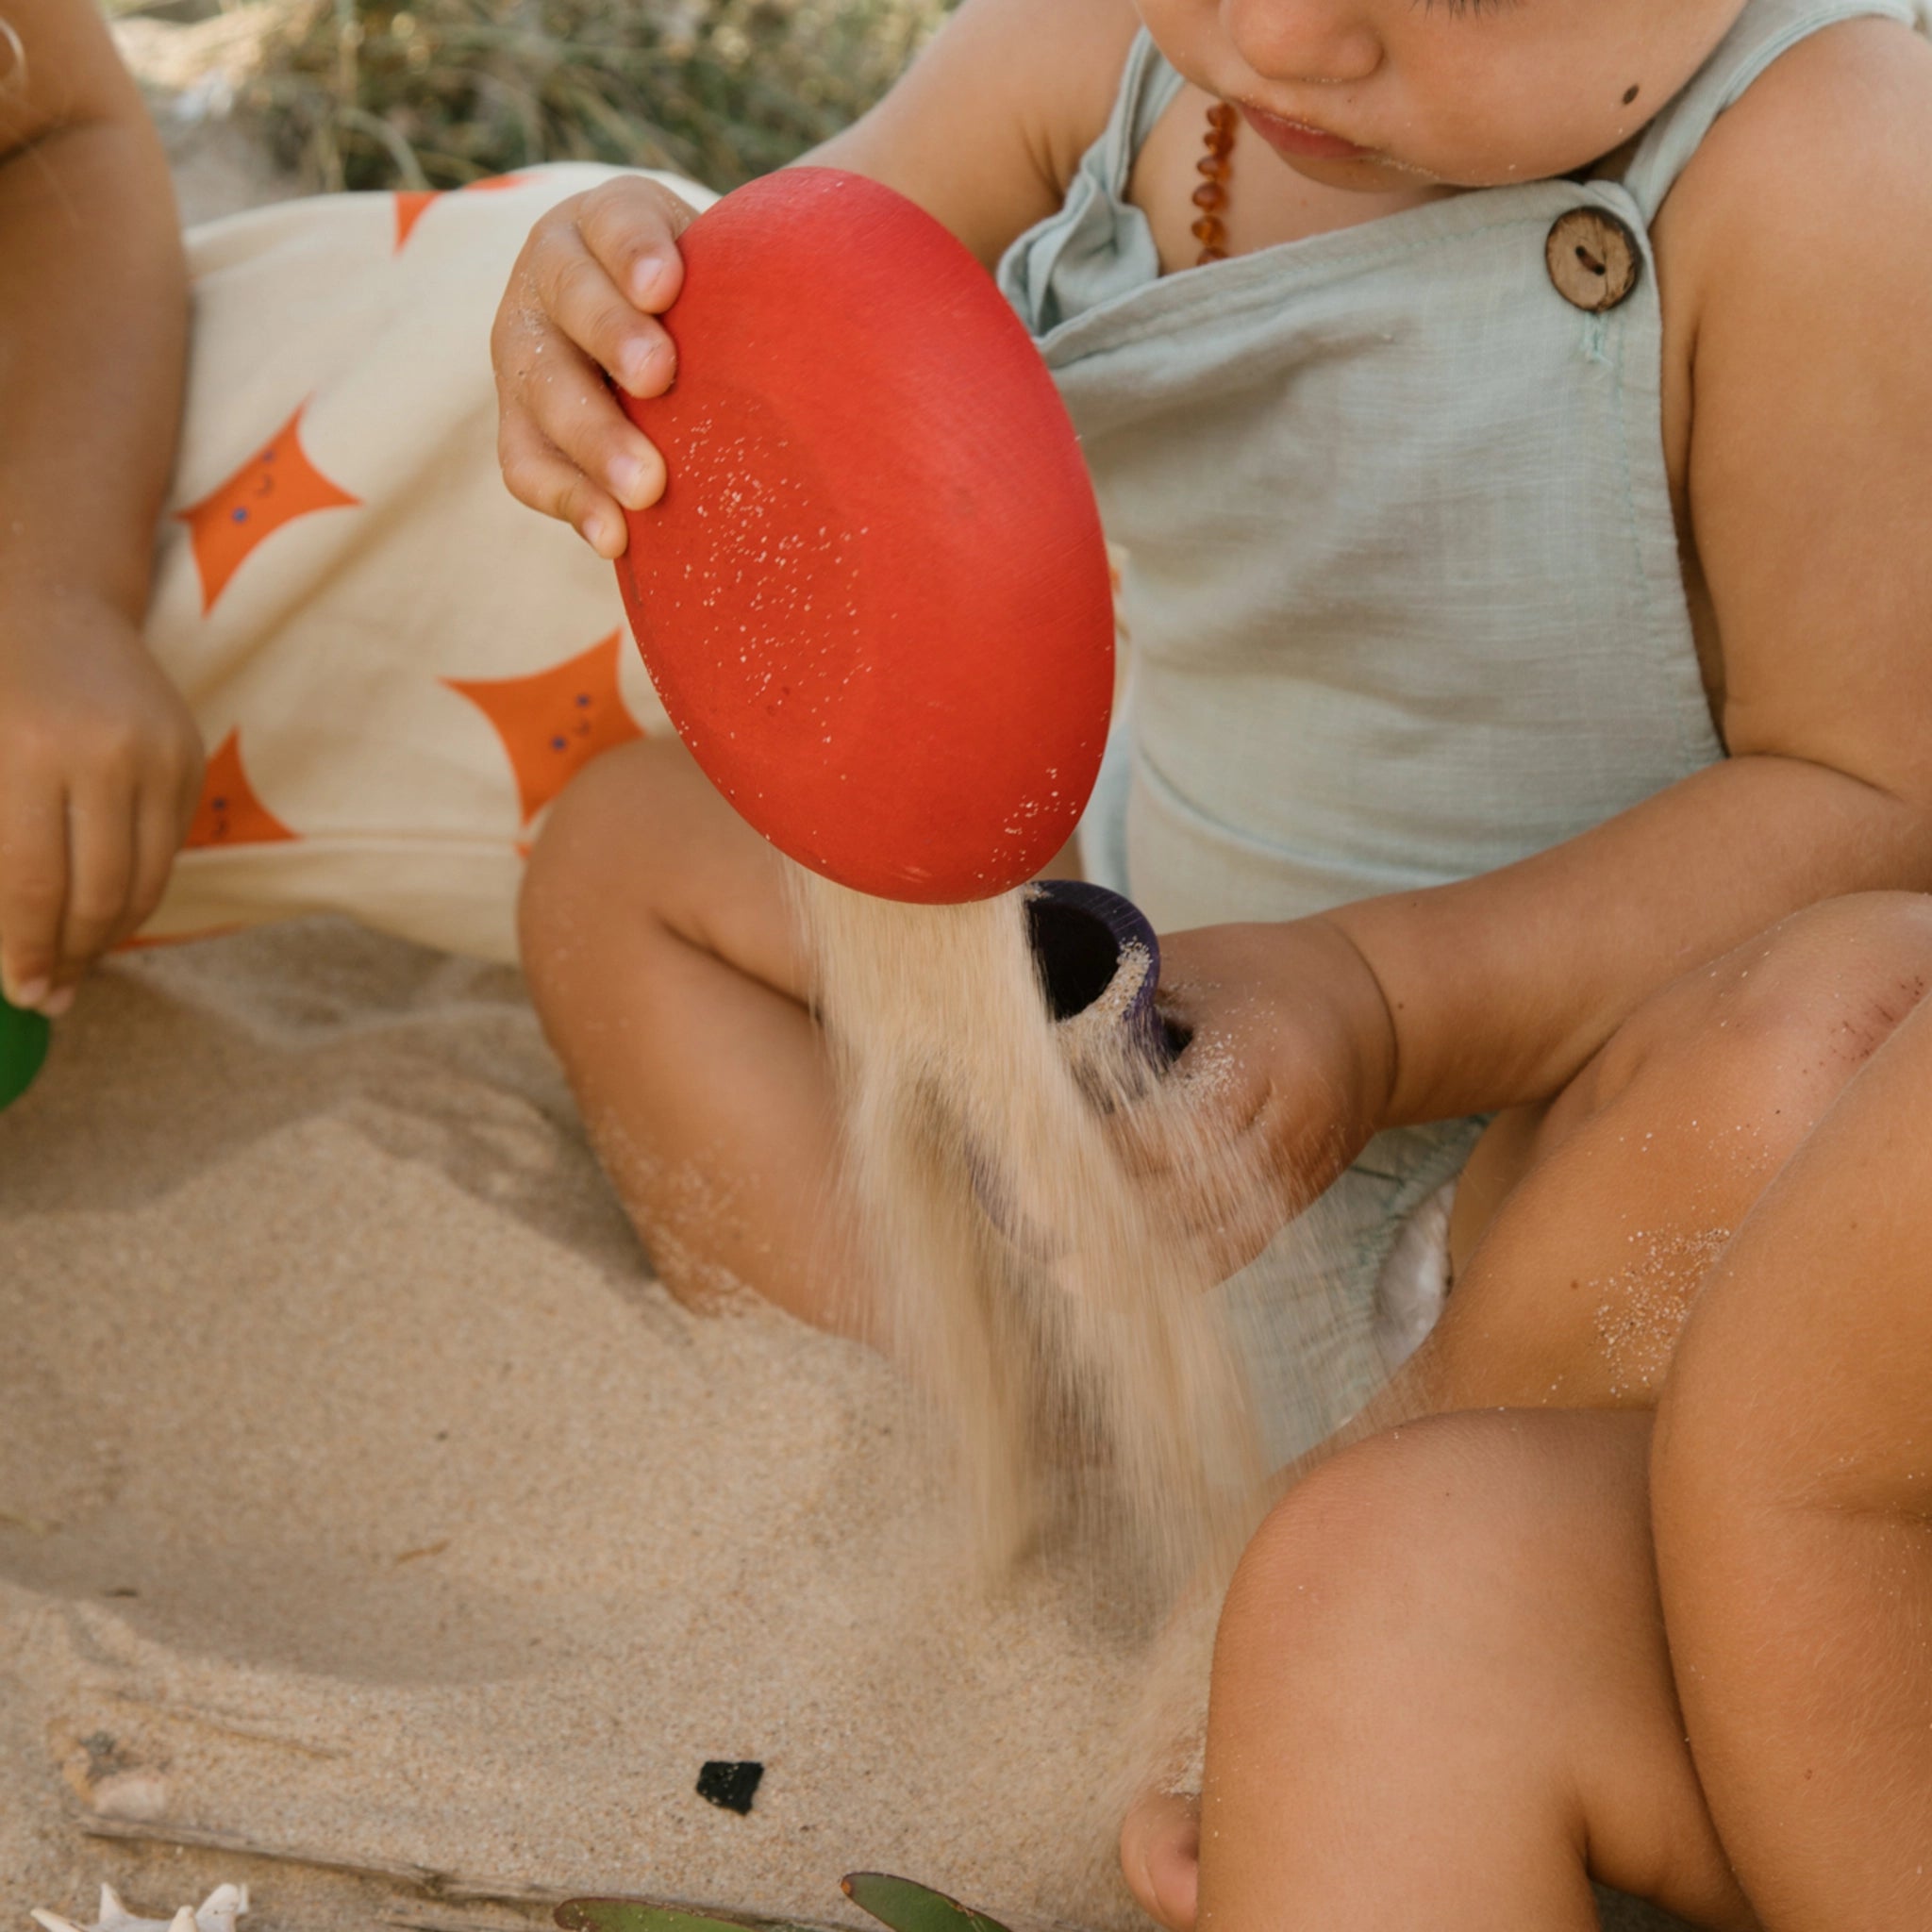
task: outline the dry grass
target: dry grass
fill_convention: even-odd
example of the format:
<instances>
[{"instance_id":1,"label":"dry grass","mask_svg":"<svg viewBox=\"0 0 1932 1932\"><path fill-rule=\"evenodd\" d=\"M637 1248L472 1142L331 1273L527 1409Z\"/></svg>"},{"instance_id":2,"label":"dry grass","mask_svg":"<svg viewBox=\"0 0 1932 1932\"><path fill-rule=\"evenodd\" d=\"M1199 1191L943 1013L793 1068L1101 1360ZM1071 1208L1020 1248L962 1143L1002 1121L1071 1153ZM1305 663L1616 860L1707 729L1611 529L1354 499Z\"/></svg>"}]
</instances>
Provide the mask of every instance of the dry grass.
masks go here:
<instances>
[{"instance_id":1,"label":"dry grass","mask_svg":"<svg viewBox=\"0 0 1932 1932\"><path fill-rule=\"evenodd\" d=\"M673 168L724 190L782 164L857 117L886 89L941 21L953 0L317 0L273 41L243 98L263 115L279 155L321 188L445 188L546 160L579 158Z\"/></svg>"}]
</instances>

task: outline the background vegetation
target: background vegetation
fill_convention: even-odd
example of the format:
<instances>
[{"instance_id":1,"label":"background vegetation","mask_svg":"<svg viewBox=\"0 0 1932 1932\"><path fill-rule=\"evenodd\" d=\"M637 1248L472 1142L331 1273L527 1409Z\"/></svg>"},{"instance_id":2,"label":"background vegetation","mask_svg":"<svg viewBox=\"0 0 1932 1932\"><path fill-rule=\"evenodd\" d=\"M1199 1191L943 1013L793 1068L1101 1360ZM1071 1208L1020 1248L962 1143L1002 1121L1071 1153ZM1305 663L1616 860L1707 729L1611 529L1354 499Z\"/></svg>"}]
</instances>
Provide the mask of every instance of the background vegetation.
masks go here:
<instances>
[{"instance_id":1,"label":"background vegetation","mask_svg":"<svg viewBox=\"0 0 1932 1932\"><path fill-rule=\"evenodd\" d=\"M940 23L953 0L108 0L113 10L191 28L165 36L175 45L229 46L243 28L251 44L245 78L233 63L235 103L311 189L449 188L545 160L580 159L675 168L722 191L784 163L857 117L881 94Z\"/></svg>"}]
</instances>

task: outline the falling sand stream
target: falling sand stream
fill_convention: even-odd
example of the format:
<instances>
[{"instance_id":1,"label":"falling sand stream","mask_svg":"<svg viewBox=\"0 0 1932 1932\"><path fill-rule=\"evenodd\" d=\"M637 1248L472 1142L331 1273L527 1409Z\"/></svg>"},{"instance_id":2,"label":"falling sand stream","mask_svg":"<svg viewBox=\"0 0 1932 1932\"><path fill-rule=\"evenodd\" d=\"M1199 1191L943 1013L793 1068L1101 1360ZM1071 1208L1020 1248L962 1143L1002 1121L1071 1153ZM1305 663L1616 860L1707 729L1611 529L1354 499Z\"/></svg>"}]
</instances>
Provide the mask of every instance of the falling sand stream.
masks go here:
<instances>
[{"instance_id":1,"label":"falling sand stream","mask_svg":"<svg viewBox=\"0 0 1932 1932\"><path fill-rule=\"evenodd\" d=\"M1060 1530L1103 1528L1117 1548L1119 1576L1152 1608L1204 1567L1224 1563L1251 1526L1266 1467L1238 1342L1174 1197L1135 1178L1118 1130L1130 1109L1158 1106L1171 1163L1183 1174L1224 1173L1240 1158L1204 1124L1212 1112L1175 1103L1178 1076L1161 1074L1118 1019L1149 962L1127 952L1114 979L1077 1017L1056 1020L1045 998L1023 892L948 908L889 904L802 874L800 896L815 953L820 1002L842 1078L851 1182L872 1280L884 1286L883 1340L945 1412L980 1549L994 1568Z\"/></svg>"}]
</instances>

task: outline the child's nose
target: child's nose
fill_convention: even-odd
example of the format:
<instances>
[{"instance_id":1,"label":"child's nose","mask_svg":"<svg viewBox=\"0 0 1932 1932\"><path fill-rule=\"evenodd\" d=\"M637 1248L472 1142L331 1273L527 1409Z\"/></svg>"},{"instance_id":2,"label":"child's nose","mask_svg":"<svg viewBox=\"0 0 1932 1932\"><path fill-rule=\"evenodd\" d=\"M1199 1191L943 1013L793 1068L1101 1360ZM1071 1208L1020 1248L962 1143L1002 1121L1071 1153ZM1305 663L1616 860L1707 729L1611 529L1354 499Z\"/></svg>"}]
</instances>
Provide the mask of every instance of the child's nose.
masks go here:
<instances>
[{"instance_id":1,"label":"child's nose","mask_svg":"<svg viewBox=\"0 0 1932 1932\"><path fill-rule=\"evenodd\" d=\"M1383 61L1382 42L1363 0L1223 0L1223 25L1238 52L1256 74L1269 80L1310 85L1356 83L1367 79Z\"/></svg>"}]
</instances>

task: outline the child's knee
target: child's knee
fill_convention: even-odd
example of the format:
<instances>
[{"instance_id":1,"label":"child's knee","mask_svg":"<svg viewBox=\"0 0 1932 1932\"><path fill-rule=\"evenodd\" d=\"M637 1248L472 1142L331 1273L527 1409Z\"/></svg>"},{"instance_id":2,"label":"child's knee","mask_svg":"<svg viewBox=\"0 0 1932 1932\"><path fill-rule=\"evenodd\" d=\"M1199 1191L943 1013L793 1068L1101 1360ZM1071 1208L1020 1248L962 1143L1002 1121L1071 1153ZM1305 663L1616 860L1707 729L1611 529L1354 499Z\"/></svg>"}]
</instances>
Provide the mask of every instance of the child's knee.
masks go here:
<instances>
[{"instance_id":1,"label":"child's knee","mask_svg":"<svg viewBox=\"0 0 1932 1932\"><path fill-rule=\"evenodd\" d=\"M1562 1845L1588 1840L1600 1874L1714 1924L1744 1922L1683 1744L1651 1564L1645 1481L1649 1426L1644 1418L1551 1411L1490 1411L1440 1417L1374 1438L1327 1463L1277 1507L1254 1541L1231 1589L1216 1655L1208 1762L1209 1807L1221 1801L1223 1767L1291 1780L1310 1762L1363 1790L1410 1791L1416 1768L1478 1794L1484 1810Z\"/></svg>"},{"instance_id":2,"label":"child's knee","mask_svg":"<svg viewBox=\"0 0 1932 1932\"><path fill-rule=\"evenodd\" d=\"M608 752L587 766L551 805L529 855L519 900L519 939L525 970L539 997L556 969L581 956L587 942L649 918L655 904L666 896L680 873L687 869L693 791L704 782L676 741L650 740Z\"/></svg>"},{"instance_id":3,"label":"child's knee","mask_svg":"<svg viewBox=\"0 0 1932 1932\"><path fill-rule=\"evenodd\" d=\"M1216 1692L1265 1674L1291 1691L1299 1681L1319 1693L1357 1668L1405 1696L1404 1671L1433 1668L1467 1641L1485 1645L1542 1597L1535 1582L1549 1556L1548 1533L1561 1506L1551 1491L1546 1461L1552 1417L1488 1413L1437 1417L1385 1433L1347 1450L1306 1478L1273 1510L1247 1548L1228 1593L1216 1645Z\"/></svg>"},{"instance_id":4,"label":"child's knee","mask_svg":"<svg viewBox=\"0 0 1932 1932\"><path fill-rule=\"evenodd\" d=\"M1825 901L1794 915L1719 959L1674 982L1636 1009L1578 1082L1591 1111L1601 1110L1658 1080L1691 1076L1713 1119L1763 1124L1780 1120L1797 1136L1932 987L1932 897L1909 893L1870 893Z\"/></svg>"}]
</instances>

